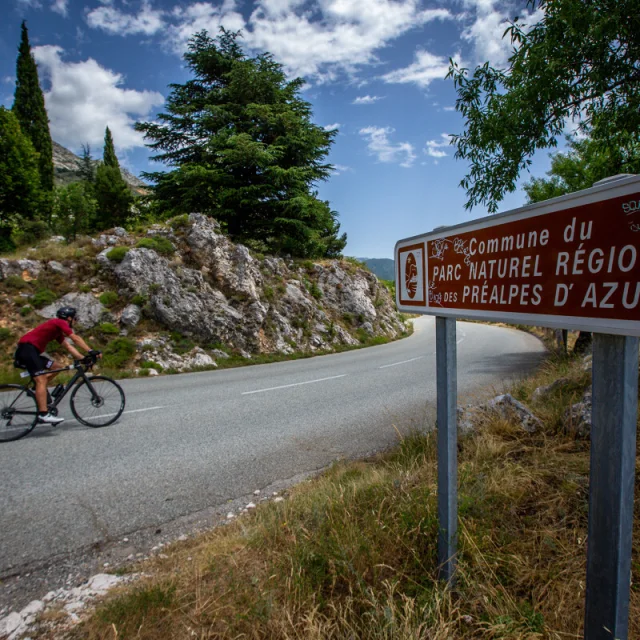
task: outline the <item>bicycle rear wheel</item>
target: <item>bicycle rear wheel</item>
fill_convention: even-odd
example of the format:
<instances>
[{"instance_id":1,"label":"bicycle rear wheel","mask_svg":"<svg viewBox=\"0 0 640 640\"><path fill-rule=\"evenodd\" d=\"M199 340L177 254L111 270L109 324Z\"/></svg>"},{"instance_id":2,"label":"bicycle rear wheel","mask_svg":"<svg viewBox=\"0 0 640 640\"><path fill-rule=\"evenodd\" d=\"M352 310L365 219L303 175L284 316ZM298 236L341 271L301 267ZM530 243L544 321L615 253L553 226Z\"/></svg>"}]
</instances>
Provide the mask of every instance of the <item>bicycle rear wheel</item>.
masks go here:
<instances>
[{"instance_id":1,"label":"bicycle rear wheel","mask_svg":"<svg viewBox=\"0 0 640 640\"><path fill-rule=\"evenodd\" d=\"M121 387L112 379L102 376L92 376L76 386L70 398L70 407L75 418L81 423L91 427L101 427L110 425L118 419L124 410L125 404L125 395Z\"/></svg>"},{"instance_id":2,"label":"bicycle rear wheel","mask_svg":"<svg viewBox=\"0 0 640 640\"><path fill-rule=\"evenodd\" d=\"M16 440L25 436L34 428L38 420L37 405L34 392L20 385L12 384L0 385L0 442L7 442Z\"/></svg>"}]
</instances>

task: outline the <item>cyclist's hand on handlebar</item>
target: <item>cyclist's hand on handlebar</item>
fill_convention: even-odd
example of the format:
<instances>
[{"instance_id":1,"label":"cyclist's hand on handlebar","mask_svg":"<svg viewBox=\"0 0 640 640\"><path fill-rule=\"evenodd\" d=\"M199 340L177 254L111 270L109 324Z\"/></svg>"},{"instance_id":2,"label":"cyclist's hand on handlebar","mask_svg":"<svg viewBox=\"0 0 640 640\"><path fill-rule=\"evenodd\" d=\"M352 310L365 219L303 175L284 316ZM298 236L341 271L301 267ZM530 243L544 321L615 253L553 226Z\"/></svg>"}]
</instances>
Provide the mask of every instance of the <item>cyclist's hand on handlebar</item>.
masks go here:
<instances>
[{"instance_id":1,"label":"cyclist's hand on handlebar","mask_svg":"<svg viewBox=\"0 0 640 640\"><path fill-rule=\"evenodd\" d=\"M102 358L102 353L101 351L92 349L86 354L92 358Z\"/></svg>"}]
</instances>

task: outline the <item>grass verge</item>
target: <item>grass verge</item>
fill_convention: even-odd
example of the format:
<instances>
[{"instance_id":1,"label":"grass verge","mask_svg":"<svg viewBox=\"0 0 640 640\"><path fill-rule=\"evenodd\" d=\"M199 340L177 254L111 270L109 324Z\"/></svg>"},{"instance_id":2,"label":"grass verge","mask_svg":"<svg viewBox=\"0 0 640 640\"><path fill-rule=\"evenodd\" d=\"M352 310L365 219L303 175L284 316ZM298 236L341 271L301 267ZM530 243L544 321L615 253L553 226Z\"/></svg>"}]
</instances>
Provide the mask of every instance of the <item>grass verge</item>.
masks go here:
<instances>
[{"instance_id":1,"label":"grass verge","mask_svg":"<svg viewBox=\"0 0 640 640\"><path fill-rule=\"evenodd\" d=\"M535 377L517 384L511 391L534 410L546 426L532 435L507 420L487 415L475 435L459 440L459 565L457 585L449 591L437 580L437 491L436 444L433 434L416 434L402 440L395 450L368 460L337 464L321 476L294 488L285 502L263 504L253 513L190 542L178 543L142 568L146 576L134 585L111 594L73 634L74 638L100 639L133 638L152 640L171 638L367 639L441 639L460 638L561 639L582 637L588 507L589 442L569 434L563 422L564 411L590 383L581 360L550 359ZM633 575L629 637L640 637L640 517L634 523ZM568 378L567 386L536 402L532 398L533 389L560 377ZM640 487L636 487L636 507L640 501Z\"/></svg>"}]
</instances>

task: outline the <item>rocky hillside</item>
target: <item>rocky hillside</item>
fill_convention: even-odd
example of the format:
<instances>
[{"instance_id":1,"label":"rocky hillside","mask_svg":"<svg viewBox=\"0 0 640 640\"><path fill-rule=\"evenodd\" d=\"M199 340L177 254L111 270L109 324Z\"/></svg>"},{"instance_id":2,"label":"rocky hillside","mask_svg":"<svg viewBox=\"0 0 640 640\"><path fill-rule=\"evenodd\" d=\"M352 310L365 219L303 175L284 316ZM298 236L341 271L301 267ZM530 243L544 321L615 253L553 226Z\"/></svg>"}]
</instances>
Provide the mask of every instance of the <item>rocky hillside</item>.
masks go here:
<instances>
[{"instance_id":1,"label":"rocky hillside","mask_svg":"<svg viewBox=\"0 0 640 640\"><path fill-rule=\"evenodd\" d=\"M56 184L61 185L65 185L81 180L80 169L81 159L76 155L53 140L53 155L54 173ZM144 182L128 171L121 167L121 174L131 189L133 193L140 195L146 193L148 186ZM93 165L97 166L100 162L96 160Z\"/></svg>"},{"instance_id":2,"label":"rocky hillside","mask_svg":"<svg viewBox=\"0 0 640 640\"><path fill-rule=\"evenodd\" d=\"M70 246L50 241L46 246L31 250L23 259L0 259L0 301L3 311L0 322L0 346L5 345L0 366L9 375L11 349L20 334L53 314L60 305L72 305L78 308L82 335L105 349L105 368L125 369L151 376L164 369L183 371L258 357L329 352L344 348L396 339L407 330L388 291L373 274L345 260L301 261L252 255L245 246L232 244L213 219L196 213L148 229L144 234L131 235L121 228L93 239L85 238Z\"/></svg>"}]
</instances>

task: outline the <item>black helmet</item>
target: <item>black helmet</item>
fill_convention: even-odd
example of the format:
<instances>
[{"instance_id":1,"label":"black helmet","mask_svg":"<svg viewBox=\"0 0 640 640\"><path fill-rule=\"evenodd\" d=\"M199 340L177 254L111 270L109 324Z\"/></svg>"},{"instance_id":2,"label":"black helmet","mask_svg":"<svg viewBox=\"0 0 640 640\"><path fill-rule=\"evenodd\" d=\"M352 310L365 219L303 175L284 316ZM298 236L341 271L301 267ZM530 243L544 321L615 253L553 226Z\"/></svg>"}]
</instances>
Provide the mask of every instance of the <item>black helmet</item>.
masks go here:
<instances>
[{"instance_id":1,"label":"black helmet","mask_svg":"<svg viewBox=\"0 0 640 640\"><path fill-rule=\"evenodd\" d=\"M74 318L76 317L77 310L75 308L66 306L61 308L57 310L56 314L57 318L63 319Z\"/></svg>"}]
</instances>

